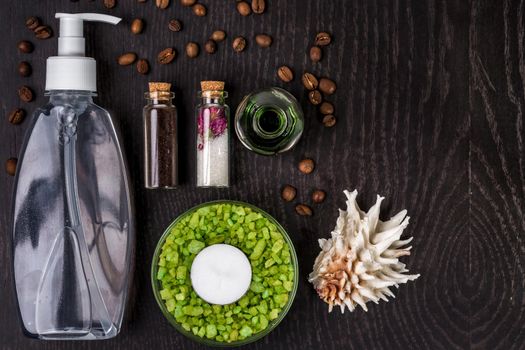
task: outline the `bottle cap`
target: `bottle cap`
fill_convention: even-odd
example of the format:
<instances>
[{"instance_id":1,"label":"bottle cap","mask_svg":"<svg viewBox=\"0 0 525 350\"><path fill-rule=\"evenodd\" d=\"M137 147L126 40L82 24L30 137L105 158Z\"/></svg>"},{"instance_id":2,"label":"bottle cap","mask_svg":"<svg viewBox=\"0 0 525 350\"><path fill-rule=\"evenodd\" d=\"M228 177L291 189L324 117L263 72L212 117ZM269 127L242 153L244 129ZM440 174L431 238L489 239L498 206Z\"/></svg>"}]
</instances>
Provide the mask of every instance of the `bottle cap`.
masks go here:
<instances>
[{"instance_id":1,"label":"bottle cap","mask_svg":"<svg viewBox=\"0 0 525 350\"><path fill-rule=\"evenodd\" d=\"M201 81L201 85L202 95L206 97L219 97L223 95L224 88L225 84L223 81Z\"/></svg>"},{"instance_id":2,"label":"bottle cap","mask_svg":"<svg viewBox=\"0 0 525 350\"><path fill-rule=\"evenodd\" d=\"M96 62L93 58L85 57L85 40L83 36L83 21L92 21L103 22L117 25L122 19L112 16L94 13L80 13L76 14L60 13L56 13L55 17L60 19L60 35L58 39L58 56L52 56L47 59L46 70L46 85L45 90L67 90L96 91Z\"/></svg>"}]
</instances>

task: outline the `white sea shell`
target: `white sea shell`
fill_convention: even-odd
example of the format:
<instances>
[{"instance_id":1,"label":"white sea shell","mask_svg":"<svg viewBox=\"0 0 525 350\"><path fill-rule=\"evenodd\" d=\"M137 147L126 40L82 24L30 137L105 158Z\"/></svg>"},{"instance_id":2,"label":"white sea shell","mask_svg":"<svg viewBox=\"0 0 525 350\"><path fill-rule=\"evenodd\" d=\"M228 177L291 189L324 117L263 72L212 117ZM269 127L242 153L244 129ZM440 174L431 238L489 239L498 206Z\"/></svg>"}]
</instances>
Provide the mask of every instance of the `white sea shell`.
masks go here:
<instances>
[{"instance_id":1,"label":"white sea shell","mask_svg":"<svg viewBox=\"0 0 525 350\"><path fill-rule=\"evenodd\" d=\"M315 261L313 269L309 276L309 280L314 286L320 297L329 304L329 313L335 305L339 305L343 314L347 306L350 311L355 311L357 304L367 311L366 303L370 301L376 303L380 300L388 301L388 297L395 297L390 287L399 285L408 281L417 279L420 275L407 275L406 265L398 261L400 257L410 255L411 246L405 247L413 238L399 240L409 221L407 211L403 210L386 222L379 221L380 205L384 198L378 195L376 203L366 213L360 210L356 201L358 191L344 191L347 198L347 211L339 210L340 214L330 239L319 239L319 244L322 250Z\"/></svg>"}]
</instances>

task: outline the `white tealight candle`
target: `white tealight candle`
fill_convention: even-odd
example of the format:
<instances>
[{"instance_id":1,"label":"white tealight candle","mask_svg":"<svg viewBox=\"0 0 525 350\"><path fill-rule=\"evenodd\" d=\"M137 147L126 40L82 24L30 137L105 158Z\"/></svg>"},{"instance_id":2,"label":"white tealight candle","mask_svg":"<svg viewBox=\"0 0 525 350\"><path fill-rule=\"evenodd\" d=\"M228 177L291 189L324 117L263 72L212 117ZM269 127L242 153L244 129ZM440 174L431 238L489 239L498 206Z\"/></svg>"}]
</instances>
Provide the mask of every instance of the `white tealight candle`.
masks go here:
<instances>
[{"instance_id":1,"label":"white tealight candle","mask_svg":"<svg viewBox=\"0 0 525 350\"><path fill-rule=\"evenodd\" d=\"M191 282L194 290L201 298L211 304L224 305L232 303L241 298L247 291L250 285L252 274L250 262L244 253L239 249L233 246L225 244L215 244L204 249L198 253L193 262L191 268Z\"/></svg>"}]
</instances>

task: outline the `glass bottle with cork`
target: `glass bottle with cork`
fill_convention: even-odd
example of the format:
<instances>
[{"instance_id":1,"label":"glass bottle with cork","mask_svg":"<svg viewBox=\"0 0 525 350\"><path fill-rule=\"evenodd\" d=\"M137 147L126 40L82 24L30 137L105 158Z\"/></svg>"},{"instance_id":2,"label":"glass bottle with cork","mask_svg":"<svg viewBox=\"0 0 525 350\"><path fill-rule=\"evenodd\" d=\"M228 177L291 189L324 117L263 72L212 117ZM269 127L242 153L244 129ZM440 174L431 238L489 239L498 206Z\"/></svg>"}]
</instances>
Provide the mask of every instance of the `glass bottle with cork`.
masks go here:
<instances>
[{"instance_id":1,"label":"glass bottle with cork","mask_svg":"<svg viewBox=\"0 0 525 350\"><path fill-rule=\"evenodd\" d=\"M230 130L229 119L230 111L228 106L224 103L228 95L224 88L224 82L220 81L201 81L201 87L202 91L199 92L199 103L196 110L197 126L196 155L196 187L230 187L231 167L230 163L231 153L230 139L229 128Z\"/></svg>"},{"instance_id":2,"label":"glass bottle with cork","mask_svg":"<svg viewBox=\"0 0 525 350\"><path fill-rule=\"evenodd\" d=\"M170 91L171 87L171 83L159 82L149 82L149 91L145 93L147 103L143 110L144 129L145 187L149 189L164 188L175 188L178 184L178 148L177 125L177 111L172 102L174 97L174 93Z\"/></svg>"}]
</instances>

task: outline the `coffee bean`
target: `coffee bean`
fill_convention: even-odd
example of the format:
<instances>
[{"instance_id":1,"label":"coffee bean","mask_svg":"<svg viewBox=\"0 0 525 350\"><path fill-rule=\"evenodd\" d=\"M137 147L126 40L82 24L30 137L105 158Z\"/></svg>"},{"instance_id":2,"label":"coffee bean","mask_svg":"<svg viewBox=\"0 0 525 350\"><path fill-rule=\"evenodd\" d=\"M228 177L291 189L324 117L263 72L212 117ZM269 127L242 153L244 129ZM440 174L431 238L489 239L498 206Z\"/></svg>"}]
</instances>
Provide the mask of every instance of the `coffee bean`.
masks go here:
<instances>
[{"instance_id":1,"label":"coffee bean","mask_svg":"<svg viewBox=\"0 0 525 350\"><path fill-rule=\"evenodd\" d=\"M53 34L52 29L48 26L43 25L38 27L34 30L34 32L35 36L39 39L46 39L50 38Z\"/></svg>"},{"instance_id":2,"label":"coffee bean","mask_svg":"<svg viewBox=\"0 0 525 350\"><path fill-rule=\"evenodd\" d=\"M313 202L318 204L323 202L325 200L326 194L324 191L320 190L315 190L312 194L312 200Z\"/></svg>"},{"instance_id":3,"label":"coffee bean","mask_svg":"<svg viewBox=\"0 0 525 350\"><path fill-rule=\"evenodd\" d=\"M183 6L187 6L188 7L193 6L196 2L196 0L182 0L180 1Z\"/></svg>"},{"instance_id":4,"label":"coffee bean","mask_svg":"<svg viewBox=\"0 0 525 350\"><path fill-rule=\"evenodd\" d=\"M233 49L237 52L241 52L245 49L246 45L246 41L244 37L240 36L239 36L235 38L232 44Z\"/></svg>"},{"instance_id":5,"label":"coffee bean","mask_svg":"<svg viewBox=\"0 0 525 350\"><path fill-rule=\"evenodd\" d=\"M328 95L332 95L336 90L336 86L335 82L327 78L321 78L319 81L319 90L321 90L324 94Z\"/></svg>"},{"instance_id":6,"label":"coffee bean","mask_svg":"<svg viewBox=\"0 0 525 350\"><path fill-rule=\"evenodd\" d=\"M285 201L289 202L295 199L297 191L294 187L290 185L286 185L282 190L281 195L282 199Z\"/></svg>"},{"instance_id":7,"label":"coffee bean","mask_svg":"<svg viewBox=\"0 0 525 350\"><path fill-rule=\"evenodd\" d=\"M139 73L144 75L148 73L149 71L149 64L147 60L145 59L139 59L136 64L136 68L138 72Z\"/></svg>"},{"instance_id":8,"label":"coffee bean","mask_svg":"<svg viewBox=\"0 0 525 350\"><path fill-rule=\"evenodd\" d=\"M161 64L168 64L172 62L175 59L176 55L176 51L172 48L171 47L163 50L158 54L157 61Z\"/></svg>"},{"instance_id":9,"label":"coffee bean","mask_svg":"<svg viewBox=\"0 0 525 350\"><path fill-rule=\"evenodd\" d=\"M217 30L212 33L211 38L213 40L216 42L220 42L224 40L226 36L226 33L222 30Z\"/></svg>"},{"instance_id":10,"label":"coffee bean","mask_svg":"<svg viewBox=\"0 0 525 350\"><path fill-rule=\"evenodd\" d=\"M322 122L325 127L331 127L335 125L336 123L336 119L333 115L329 114L324 116Z\"/></svg>"},{"instance_id":11,"label":"coffee bean","mask_svg":"<svg viewBox=\"0 0 525 350\"><path fill-rule=\"evenodd\" d=\"M277 74L280 79L285 82L289 82L293 80L293 73L291 69L287 66L282 66L278 68Z\"/></svg>"},{"instance_id":12,"label":"coffee bean","mask_svg":"<svg viewBox=\"0 0 525 350\"><path fill-rule=\"evenodd\" d=\"M201 17L206 16L207 12L207 10L205 6L201 4L198 3L192 6L193 13L197 16Z\"/></svg>"},{"instance_id":13,"label":"coffee bean","mask_svg":"<svg viewBox=\"0 0 525 350\"><path fill-rule=\"evenodd\" d=\"M173 20L170 20L168 26L169 30L174 32L178 32L182 30L182 24L179 20L175 19L171 19Z\"/></svg>"},{"instance_id":14,"label":"coffee bean","mask_svg":"<svg viewBox=\"0 0 525 350\"><path fill-rule=\"evenodd\" d=\"M34 48L33 44L31 42L24 40L23 40L18 43L18 48L20 52L25 53L29 53L33 52Z\"/></svg>"},{"instance_id":15,"label":"coffee bean","mask_svg":"<svg viewBox=\"0 0 525 350\"><path fill-rule=\"evenodd\" d=\"M262 14L265 10L265 0L252 0L251 5L252 11L257 14Z\"/></svg>"},{"instance_id":16,"label":"coffee bean","mask_svg":"<svg viewBox=\"0 0 525 350\"><path fill-rule=\"evenodd\" d=\"M156 0L156 4L157 8L164 9L165 9L169 6L170 2L170 0Z\"/></svg>"},{"instance_id":17,"label":"coffee bean","mask_svg":"<svg viewBox=\"0 0 525 350\"><path fill-rule=\"evenodd\" d=\"M193 42L189 42L186 46L186 55L190 58L194 58L198 56L200 51L199 46L197 43Z\"/></svg>"},{"instance_id":18,"label":"coffee bean","mask_svg":"<svg viewBox=\"0 0 525 350\"><path fill-rule=\"evenodd\" d=\"M136 18L138 19L134 19L131 24L131 32L134 34L139 34L143 31L144 23L142 19Z\"/></svg>"},{"instance_id":19,"label":"coffee bean","mask_svg":"<svg viewBox=\"0 0 525 350\"><path fill-rule=\"evenodd\" d=\"M34 94L30 87L24 85L18 89L18 93L20 100L22 100L24 102L29 102L33 101L34 97Z\"/></svg>"},{"instance_id":20,"label":"coffee bean","mask_svg":"<svg viewBox=\"0 0 525 350\"><path fill-rule=\"evenodd\" d=\"M322 51L320 47L316 46L312 46L310 49L310 57L311 61L315 63L320 61L322 58Z\"/></svg>"},{"instance_id":21,"label":"coffee bean","mask_svg":"<svg viewBox=\"0 0 525 350\"><path fill-rule=\"evenodd\" d=\"M21 77L27 77L31 75L32 71L31 65L27 62L25 61L23 61L19 63L18 67L18 71Z\"/></svg>"},{"instance_id":22,"label":"coffee bean","mask_svg":"<svg viewBox=\"0 0 525 350\"><path fill-rule=\"evenodd\" d=\"M301 215L302 216L312 216L313 214L312 209L308 206L304 204L298 204L295 208L297 214Z\"/></svg>"},{"instance_id":23,"label":"coffee bean","mask_svg":"<svg viewBox=\"0 0 525 350\"><path fill-rule=\"evenodd\" d=\"M136 54L132 52L127 52L129 53L122 54L122 55L118 57L118 64L124 66L134 63L137 58L137 56Z\"/></svg>"},{"instance_id":24,"label":"coffee bean","mask_svg":"<svg viewBox=\"0 0 525 350\"><path fill-rule=\"evenodd\" d=\"M320 46L325 46L331 43L331 35L325 32L321 32L317 34L315 40L315 45Z\"/></svg>"},{"instance_id":25,"label":"coffee bean","mask_svg":"<svg viewBox=\"0 0 525 350\"><path fill-rule=\"evenodd\" d=\"M17 162L17 158L9 158L6 162L6 171L8 175L13 176L16 174Z\"/></svg>"},{"instance_id":26,"label":"coffee bean","mask_svg":"<svg viewBox=\"0 0 525 350\"><path fill-rule=\"evenodd\" d=\"M237 10L242 16L246 16L250 15L252 10L251 9L250 5L245 1L239 1L236 6Z\"/></svg>"},{"instance_id":27,"label":"coffee bean","mask_svg":"<svg viewBox=\"0 0 525 350\"><path fill-rule=\"evenodd\" d=\"M314 91L310 91L308 95L310 103L314 105L317 105L321 103L322 101L322 96L319 90L312 90Z\"/></svg>"},{"instance_id":28,"label":"coffee bean","mask_svg":"<svg viewBox=\"0 0 525 350\"><path fill-rule=\"evenodd\" d=\"M304 86L307 90L313 90L317 88L318 86L318 81L316 77L312 74L307 72L303 74L302 78L302 82Z\"/></svg>"},{"instance_id":29,"label":"coffee bean","mask_svg":"<svg viewBox=\"0 0 525 350\"><path fill-rule=\"evenodd\" d=\"M39 18L35 17L36 16L32 16L28 18L27 19L25 23L25 24L28 29L33 31L38 27L40 26L40 22Z\"/></svg>"},{"instance_id":30,"label":"coffee bean","mask_svg":"<svg viewBox=\"0 0 525 350\"><path fill-rule=\"evenodd\" d=\"M325 101L320 105L319 110L323 115L332 114L333 114L334 110L333 104L329 102Z\"/></svg>"},{"instance_id":31,"label":"coffee bean","mask_svg":"<svg viewBox=\"0 0 525 350\"><path fill-rule=\"evenodd\" d=\"M205 51L209 54L213 54L216 52L217 46L216 42L214 40L210 39L205 43Z\"/></svg>"},{"instance_id":32,"label":"coffee bean","mask_svg":"<svg viewBox=\"0 0 525 350\"><path fill-rule=\"evenodd\" d=\"M19 124L24 120L25 116L25 112L23 109L19 108L18 108L16 109L15 109L9 114L8 121L13 124Z\"/></svg>"},{"instance_id":33,"label":"coffee bean","mask_svg":"<svg viewBox=\"0 0 525 350\"><path fill-rule=\"evenodd\" d=\"M272 45L272 37L266 34L257 34L255 38L257 44L261 47L266 48Z\"/></svg>"},{"instance_id":34,"label":"coffee bean","mask_svg":"<svg viewBox=\"0 0 525 350\"><path fill-rule=\"evenodd\" d=\"M116 0L104 0L103 3L106 8L111 9L115 7L116 5Z\"/></svg>"},{"instance_id":35,"label":"coffee bean","mask_svg":"<svg viewBox=\"0 0 525 350\"><path fill-rule=\"evenodd\" d=\"M308 158L301 160L298 166L298 168L301 172L305 174L309 174L312 173L315 167L315 164L313 160L309 158Z\"/></svg>"}]
</instances>

